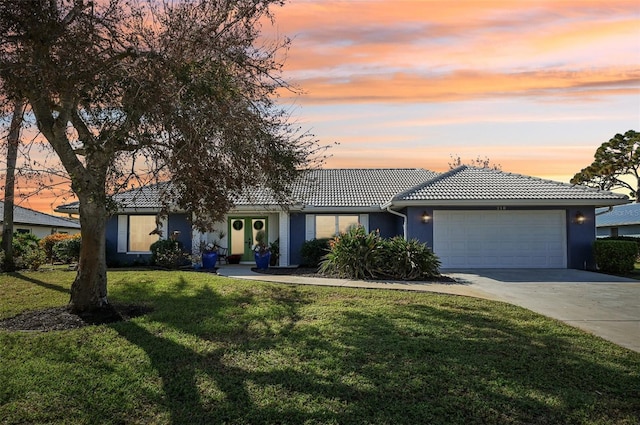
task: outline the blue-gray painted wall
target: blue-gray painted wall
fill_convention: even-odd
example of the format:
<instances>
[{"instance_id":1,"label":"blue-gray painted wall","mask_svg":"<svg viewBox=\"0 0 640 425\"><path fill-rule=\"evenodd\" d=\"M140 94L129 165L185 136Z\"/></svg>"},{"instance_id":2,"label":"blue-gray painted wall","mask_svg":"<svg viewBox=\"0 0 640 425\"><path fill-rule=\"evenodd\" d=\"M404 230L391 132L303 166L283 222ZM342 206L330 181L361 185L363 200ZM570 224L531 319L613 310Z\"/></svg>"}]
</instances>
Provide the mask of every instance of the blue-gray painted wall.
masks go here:
<instances>
[{"instance_id":1,"label":"blue-gray painted wall","mask_svg":"<svg viewBox=\"0 0 640 425\"><path fill-rule=\"evenodd\" d=\"M300 213L294 213L290 215L289 244L290 248L289 255L290 253L289 263L293 265L298 265L302 263L301 250L302 246L305 241L306 214Z\"/></svg>"},{"instance_id":2,"label":"blue-gray painted wall","mask_svg":"<svg viewBox=\"0 0 640 425\"><path fill-rule=\"evenodd\" d=\"M577 269L594 269L595 265L593 257L592 245L595 238L595 210L591 208L566 208L567 260L567 267ZM430 207L410 207L399 211L407 216L407 234L409 239L415 238L433 248L433 221L434 209ZM371 231L378 229L383 237L391 237L402 234L403 218L389 213L369 213L369 227ZM292 214L290 224L290 243L291 251L290 256L291 264L301 264L300 250L305 240L305 214ZM471 208L467 207L461 208L448 207L447 210L495 210L496 207ZM544 208L520 207L514 207L509 210L559 210L555 207ZM584 223L580 224L576 223L575 217L578 212L582 213L585 217ZM431 218L428 222L423 222L422 217L426 212Z\"/></svg>"},{"instance_id":3,"label":"blue-gray painted wall","mask_svg":"<svg viewBox=\"0 0 640 425\"><path fill-rule=\"evenodd\" d=\"M402 235L402 218L386 212L382 212L378 213L369 213L369 230L372 231L378 230L381 236L385 238L390 238L397 235Z\"/></svg>"},{"instance_id":4,"label":"blue-gray painted wall","mask_svg":"<svg viewBox=\"0 0 640 425\"><path fill-rule=\"evenodd\" d=\"M593 208L566 208L567 234L567 267L578 269L591 269L595 268L593 257L592 246L596 234L595 223L595 212ZM409 238L415 238L426 243L429 247L433 247L433 208L415 207L409 207L400 212L407 215L407 229ZM150 254L135 254L117 253L117 216L113 216L107 221L106 237L107 263L113 265L129 265L149 262ZM382 237L391 237L402 234L403 218L383 211L379 213L369 213L369 227L370 231L379 230ZM290 264L301 264L300 250L305 240L306 213L293 213L290 217ZM183 245L186 251L191 251L191 225L186 214L171 214L168 219L168 237L175 231L181 232L178 239ZM580 211L585 217L585 221L582 225L575 222L575 216ZM432 219L424 223L421 218L426 211ZM475 208L475 210L491 210L495 208ZM523 210L531 210L536 208L513 208ZM537 208L539 210L557 209L559 208ZM468 210L472 208L458 208ZM457 208L448 208L452 210Z\"/></svg>"},{"instance_id":5,"label":"blue-gray painted wall","mask_svg":"<svg viewBox=\"0 0 640 425\"><path fill-rule=\"evenodd\" d=\"M433 216L434 212L433 208L417 207L409 207L403 211L407 216L407 239L417 239L422 242L427 244L429 248L433 249ZM423 222L423 216L426 212L430 218L427 222Z\"/></svg>"},{"instance_id":6,"label":"blue-gray painted wall","mask_svg":"<svg viewBox=\"0 0 640 425\"><path fill-rule=\"evenodd\" d=\"M172 235L174 231L179 231L180 235L176 239L181 242L185 251L191 253L192 243L192 227L190 222L188 219L188 215L183 213L184 214L173 214L169 215L168 226L168 235L164 235L168 237Z\"/></svg>"},{"instance_id":7,"label":"blue-gray painted wall","mask_svg":"<svg viewBox=\"0 0 640 425\"><path fill-rule=\"evenodd\" d=\"M117 216L111 216L108 220L106 224L106 257L107 265L111 266L120 264L125 258L122 257L122 254L117 254L117 233L118 221Z\"/></svg>"},{"instance_id":8,"label":"blue-gray painted wall","mask_svg":"<svg viewBox=\"0 0 640 425\"><path fill-rule=\"evenodd\" d=\"M106 257L108 266L121 266L141 264L148 264L150 260L150 254L130 254L117 252L118 222L118 215L109 217L106 227ZM181 242L184 250L190 253L192 244L191 240L192 236L191 225L186 214L170 214L168 217L168 226L167 224L168 234L164 237L169 237L175 230L180 232L177 240Z\"/></svg>"},{"instance_id":9,"label":"blue-gray painted wall","mask_svg":"<svg viewBox=\"0 0 640 425\"><path fill-rule=\"evenodd\" d=\"M307 214L303 213L292 213L290 216L289 227L290 264L294 265L298 265L302 263L301 250L306 238L306 218ZM402 234L402 219L389 213L379 212L381 213L368 213L369 217L369 227L370 231L379 230L382 237L392 237L396 235Z\"/></svg>"},{"instance_id":10,"label":"blue-gray painted wall","mask_svg":"<svg viewBox=\"0 0 640 425\"><path fill-rule=\"evenodd\" d=\"M566 211L567 233L567 256L568 268L577 269L595 270L596 267L593 255L593 243L596 235L595 226L595 208L568 208ZM575 217L579 212L586 218L582 224L577 223Z\"/></svg>"}]
</instances>

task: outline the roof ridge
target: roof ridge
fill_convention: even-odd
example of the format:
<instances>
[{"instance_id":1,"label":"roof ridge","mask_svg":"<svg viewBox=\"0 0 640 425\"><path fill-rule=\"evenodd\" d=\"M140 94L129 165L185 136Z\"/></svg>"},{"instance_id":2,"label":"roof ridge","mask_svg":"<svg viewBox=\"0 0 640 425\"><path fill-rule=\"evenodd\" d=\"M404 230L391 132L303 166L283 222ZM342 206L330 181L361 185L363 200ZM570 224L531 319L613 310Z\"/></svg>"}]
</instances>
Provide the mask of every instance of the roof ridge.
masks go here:
<instances>
[{"instance_id":1,"label":"roof ridge","mask_svg":"<svg viewBox=\"0 0 640 425\"><path fill-rule=\"evenodd\" d=\"M613 195L620 195L610 190L606 190L595 188L580 184L567 183L555 180L542 178L541 177L526 175L518 173L508 172L507 174L515 176L522 177L541 182L555 184L555 185L570 188L574 188L578 190L582 190L586 192L592 192L605 193Z\"/></svg>"},{"instance_id":2,"label":"roof ridge","mask_svg":"<svg viewBox=\"0 0 640 425\"><path fill-rule=\"evenodd\" d=\"M617 194L609 190L603 190L583 185L567 183L551 179L528 175L520 173L485 167L463 165L457 168L465 167L469 169L479 170L487 172L492 172L495 174L502 174L545 183L556 184L554 185L570 188L574 188L590 192L606 193L611 194Z\"/></svg>"},{"instance_id":3,"label":"roof ridge","mask_svg":"<svg viewBox=\"0 0 640 425\"><path fill-rule=\"evenodd\" d=\"M462 165L443 173L438 173L435 177L408 189L395 195L389 200L387 204L392 202L397 199L400 199L409 193L421 190L429 185L437 182L449 177L462 171L469 167L465 165Z\"/></svg>"},{"instance_id":4,"label":"roof ridge","mask_svg":"<svg viewBox=\"0 0 640 425\"><path fill-rule=\"evenodd\" d=\"M410 170L425 171L434 172L422 167L359 167L347 167L343 168L337 167L335 168L321 168L309 170L305 170L310 172L319 171L341 171L345 170L364 171L389 170Z\"/></svg>"}]
</instances>

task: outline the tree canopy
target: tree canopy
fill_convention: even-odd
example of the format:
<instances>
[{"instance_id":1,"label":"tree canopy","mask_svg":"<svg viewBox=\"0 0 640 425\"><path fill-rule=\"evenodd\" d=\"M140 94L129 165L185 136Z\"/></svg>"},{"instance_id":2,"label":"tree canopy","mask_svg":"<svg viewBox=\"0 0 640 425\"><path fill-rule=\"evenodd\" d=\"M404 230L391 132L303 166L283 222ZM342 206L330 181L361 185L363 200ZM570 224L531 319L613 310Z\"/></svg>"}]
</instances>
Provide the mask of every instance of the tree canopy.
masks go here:
<instances>
[{"instance_id":1,"label":"tree canopy","mask_svg":"<svg viewBox=\"0 0 640 425\"><path fill-rule=\"evenodd\" d=\"M630 197L639 202L640 180L640 132L629 130L623 134L617 134L608 141L604 143L596 150L593 163L584 168L571 179L571 184L582 184L604 190L628 189ZM624 177L628 177L629 181L625 181Z\"/></svg>"},{"instance_id":2,"label":"tree canopy","mask_svg":"<svg viewBox=\"0 0 640 425\"><path fill-rule=\"evenodd\" d=\"M23 99L29 105L39 129L58 156L70 178L72 188L79 200L83 247L70 304L79 311L106 304L105 224L113 195L122 189L156 180L172 180L165 198L167 208L179 208L193 214L195 226L205 230L232 208L234 196L248 186L260 184L270 188L283 201L287 195L287 183L309 164L317 150L316 142L291 124L287 111L274 102L279 90L294 90L280 75L289 39L268 40L261 36L261 26L273 20L271 8L284 2L277 0L96 0L0 1L0 92L6 100Z\"/></svg>"}]
</instances>

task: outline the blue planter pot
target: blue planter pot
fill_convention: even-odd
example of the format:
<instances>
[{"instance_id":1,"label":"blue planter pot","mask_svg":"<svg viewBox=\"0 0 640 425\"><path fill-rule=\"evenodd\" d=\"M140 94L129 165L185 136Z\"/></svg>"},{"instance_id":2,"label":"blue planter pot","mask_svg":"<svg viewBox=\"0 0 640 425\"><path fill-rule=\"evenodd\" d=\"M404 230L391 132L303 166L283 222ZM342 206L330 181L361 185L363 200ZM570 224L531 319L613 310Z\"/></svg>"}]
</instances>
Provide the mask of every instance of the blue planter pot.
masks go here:
<instances>
[{"instance_id":1,"label":"blue planter pot","mask_svg":"<svg viewBox=\"0 0 640 425\"><path fill-rule=\"evenodd\" d=\"M202 265L203 269L214 269L216 265L218 256L216 252L212 252L208 253L202 253Z\"/></svg>"},{"instance_id":2,"label":"blue planter pot","mask_svg":"<svg viewBox=\"0 0 640 425\"><path fill-rule=\"evenodd\" d=\"M254 253L255 257L256 267L259 269L268 269L271 255L270 251L266 253L261 255L258 253Z\"/></svg>"}]
</instances>

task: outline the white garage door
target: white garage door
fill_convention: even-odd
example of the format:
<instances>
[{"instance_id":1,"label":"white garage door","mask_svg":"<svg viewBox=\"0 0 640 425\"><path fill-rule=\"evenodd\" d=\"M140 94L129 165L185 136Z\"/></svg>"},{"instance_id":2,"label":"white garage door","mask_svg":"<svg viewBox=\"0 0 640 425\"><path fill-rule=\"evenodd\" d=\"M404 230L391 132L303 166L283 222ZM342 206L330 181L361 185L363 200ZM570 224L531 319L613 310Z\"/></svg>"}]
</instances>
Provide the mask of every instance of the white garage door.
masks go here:
<instances>
[{"instance_id":1,"label":"white garage door","mask_svg":"<svg viewBox=\"0 0 640 425\"><path fill-rule=\"evenodd\" d=\"M433 219L434 233L434 251L441 261L443 268L567 268L565 211L441 211L435 210Z\"/></svg>"}]
</instances>

